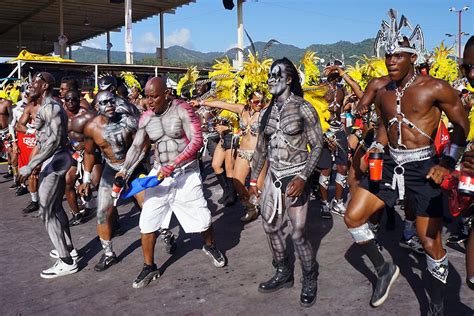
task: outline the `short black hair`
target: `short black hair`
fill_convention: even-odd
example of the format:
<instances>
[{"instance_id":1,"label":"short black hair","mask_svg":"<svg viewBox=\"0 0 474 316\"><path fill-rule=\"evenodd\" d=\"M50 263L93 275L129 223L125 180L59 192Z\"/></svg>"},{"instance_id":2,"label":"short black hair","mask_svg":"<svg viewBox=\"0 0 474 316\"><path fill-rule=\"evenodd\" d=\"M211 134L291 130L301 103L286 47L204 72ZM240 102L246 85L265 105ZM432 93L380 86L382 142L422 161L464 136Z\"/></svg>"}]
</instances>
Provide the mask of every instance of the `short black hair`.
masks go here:
<instances>
[{"instance_id":1,"label":"short black hair","mask_svg":"<svg viewBox=\"0 0 474 316\"><path fill-rule=\"evenodd\" d=\"M78 90L79 88L78 82L75 78L69 77L63 77L61 81L61 84L65 83L66 84L73 90Z\"/></svg>"},{"instance_id":2,"label":"short black hair","mask_svg":"<svg viewBox=\"0 0 474 316\"><path fill-rule=\"evenodd\" d=\"M473 45L474 47L474 36L471 36L468 40L465 45L464 52L465 53L467 49L472 47Z\"/></svg>"}]
</instances>

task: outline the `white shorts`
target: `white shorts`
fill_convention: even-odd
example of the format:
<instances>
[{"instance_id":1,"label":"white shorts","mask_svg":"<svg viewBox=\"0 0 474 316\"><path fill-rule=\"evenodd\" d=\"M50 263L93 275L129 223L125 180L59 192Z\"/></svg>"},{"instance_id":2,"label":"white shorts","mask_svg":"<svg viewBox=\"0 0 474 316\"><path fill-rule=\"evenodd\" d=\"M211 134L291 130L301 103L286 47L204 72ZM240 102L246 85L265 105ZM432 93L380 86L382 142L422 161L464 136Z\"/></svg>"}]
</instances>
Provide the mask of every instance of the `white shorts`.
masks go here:
<instances>
[{"instance_id":1,"label":"white shorts","mask_svg":"<svg viewBox=\"0 0 474 316\"><path fill-rule=\"evenodd\" d=\"M146 189L145 193L144 202L139 221L139 226L142 233L151 233L156 231L164 225L168 226L172 211L175 215L186 233L193 233L202 232L208 229L212 223L212 219L210 211L207 206L207 202L204 197L199 169L193 170L188 170L184 173L179 175L175 178L169 177L165 178L158 186L152 188ZM149 176L156 175L158 170L154 168L150 171Z\"/></svg>"}]
</instances>

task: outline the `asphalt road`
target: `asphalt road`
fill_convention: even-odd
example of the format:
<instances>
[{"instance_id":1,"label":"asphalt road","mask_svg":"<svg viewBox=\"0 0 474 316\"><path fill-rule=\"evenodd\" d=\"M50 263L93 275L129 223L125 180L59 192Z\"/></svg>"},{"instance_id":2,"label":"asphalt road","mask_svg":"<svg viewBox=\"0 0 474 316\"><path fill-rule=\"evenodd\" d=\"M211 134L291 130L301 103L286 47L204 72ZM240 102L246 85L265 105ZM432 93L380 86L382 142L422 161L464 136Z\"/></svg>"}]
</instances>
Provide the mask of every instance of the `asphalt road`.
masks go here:
<instances>
[{"instance_id":1,"label":"asphalt road","mask_svg":"<svg viewBox=\"0 0 474 316\"><path fill-rule=\"evenodd\" d=\"M368 260L354 244L340 216L326 221L319 217L319 204L312 200L307 226L307 233L317 253L319 268L317 303L310 308L301 308L299 304L301 269L299 263L295 263L295 287L270 294L262 294L257 291L258 283L268 279L274 272L271 262L271 256L260 219L244 226L238 221L243 212L239 205L225 208L215 202L222 193L214 176L209 174L205 182L205 193L209 200L217 243L228 259L228 265L220 269L214 267L207 256L201 251L202 241L199 234L188 235L181 231L174 217L172 222L173 232L178 235L178 250L171 256L166 254L164 244L157 242L155 258L164 274L144 289L133 289L131 283L141 270L142 258L138 225L139 211L130 203L119 206L120 220L124 234L114 239L114 248L121 261L104 272L94 272L93 267L101 257L101 246L96 234L95 219L71 228L74 242L81 256L79 261L80 271L76 274L51 280L40 279L40 272L55 262L48 254L52 246L40 219L32 215L24 216L20 210L30 202L29 195L18 197L8 188L11 183L0 176L0 315L11 315L210 315L418 315L427 313L427 299L420 276L426 265L424 255L417 255L397 246L402 228L401 216L397 215L397 228L393 231L386 231L383 224L379 239L384 248L384 256L392 258L400 266L401 274L392 288L389 298L381 307L374 309L368 305L375 276ZM473 315L474 293L464 284L465 274L464 255L459 251L448 249L450 261L445 315ZM290 236L287 237L289 253L293 253ZM6 172L6 165L1 165L0 173ZM456 226L450 222L449 228ZM68 209L66 201L63 206Z\"/></svg>"}]
</instances>

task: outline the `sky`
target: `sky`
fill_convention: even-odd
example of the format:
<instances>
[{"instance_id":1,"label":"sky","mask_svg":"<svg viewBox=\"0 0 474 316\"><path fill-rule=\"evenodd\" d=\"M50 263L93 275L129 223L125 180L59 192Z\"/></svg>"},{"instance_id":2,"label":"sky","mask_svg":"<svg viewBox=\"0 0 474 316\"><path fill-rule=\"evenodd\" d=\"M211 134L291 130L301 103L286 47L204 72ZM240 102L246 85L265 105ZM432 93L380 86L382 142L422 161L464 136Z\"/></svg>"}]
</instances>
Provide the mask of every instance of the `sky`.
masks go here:
<instances>
[{"instance_id":1,"label":"sky","mask_svg":"<svg viewBox=\"0 0 474 316\"><path fill-rule=\"evenodd\" d=\"M376 35L382 19L388 20L387 11L392 7L406 16L412 25L420 24L424 33L426 49L431 50L443 40L449 45L454 45L454 37L448 38L445 33L458 34L458 13L448 11L453 6L458 10L467 5L472 8L462 14L462 31L474 36L474 0L400 0L396 1L368 0L246 0L243 8L244 26L254 41L266 41L273 39L302 48L315 44L328 44L340 41L358 42ZM237 12L236 7L231 11L224 9L221 0L196 0L196 2L177 9L175 14L165 14L164 20L165 38L165 47L176 45L203 52L224 51L237 45ZM155 52L159 44L159 17L157 16L133 24L133 46L135 52ZM112 50L124 51L124 33L122 28L121 32L111 32ZM106 41L105 36L100 36L82 43L86 46L105 49ZM469 36L464 36L462 42L466 42ZM245 45L250 43L245 39Z\"/></svg>"}]
</instances>

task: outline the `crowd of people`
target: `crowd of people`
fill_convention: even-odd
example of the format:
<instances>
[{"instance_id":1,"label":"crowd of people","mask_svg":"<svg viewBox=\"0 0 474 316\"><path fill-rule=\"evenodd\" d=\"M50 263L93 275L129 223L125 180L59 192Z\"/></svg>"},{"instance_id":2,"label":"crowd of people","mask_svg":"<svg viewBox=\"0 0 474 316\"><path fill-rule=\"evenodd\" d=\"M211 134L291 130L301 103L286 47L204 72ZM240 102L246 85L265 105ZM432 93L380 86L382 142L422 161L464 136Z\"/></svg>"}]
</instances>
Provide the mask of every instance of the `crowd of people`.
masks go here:
<instances>
[{"instance_id":1,"label":"crowd of people","mask_svg":"<svg viewBox=\"0 0 474 316\"><path fill-rule=\"evenodd\" d=\"M54 247L49 256L58 259L53 266L41 272L41 278L54 278L78 272L78 254L69 227L82 224L95 215L103 254L94 269L100 273L118 262L111 239L121 233L117 205L121 190L128 191L140 177L156 177L159 183L133 193L133 202L141 210L139 223L144 263L132 286L141 289L161 275L154 257L155 243L160 235L170 254L177 248L175 237L168 228L173 213L185 233L202 233L203 249L216 267L226 266L226 259L214 239L211 213L204 197L200 173L208 160L223 191L217 201L225 207L240 203L243 210L241 221L247 223L260 217L270 245L275 275L258 285L259 293L269 293L294 284L293 269L288 259L283 229L289 220L293 246L300 261L303 275L300 302L303 307L314 305L317 294L317 266L315 254L305 232L307 212L318 211L322 220L332 219L333 214L342 217L352 237L373 264L378 278L369 304L377 308L387 299L390 288L400 273L397 265L385 259L377 241L382 213L387 215L387 229L393 229L395 206L403 210L405 219L400 245L426 257L427 271L422 277L430 300L429 315L442 315L449 264L441 237L445 200L449 199L449 211L459 218L461 230L447 240L452 243L466 242L466 285L474 291L474 244L472 202L474 190L468 178L474 174L474 149L470 142L473 138L471 105L474 81L474 36L467 41L458 78L451 80L437 76L437 60L424 60L423 34L418 26L410 36L403 34L405 23L397 23L395 14L391 10L391 23L385 23L376 40L376 49L384 49L385 59L373 59L366 64L372 73L361 71L359 65L347 68L343 60L332 59L320 74L313 54L306 54L299 69L287 57L272 61L252 51L240 70L232 69L228 60L218 61L206 78L200 78L196 68L191 68L180 82L177 91L167 87L165 77L150 77L143 89L132 73L123 75L124 85L118 85L116 77L106 74L98 80L97 94L82 96L76 78L62 78L58 96L54 96L55 78L49 72L39 72L23 85L19 102L13 103L13 91L0 93L0 129L9 164L6 177L11 177L17 195L31 194L31 203L23 209L23 213L39 212ZM383 161L380 179L371 179L373 153ZM311 210L309 201L316 198L321 210ZM64 195L71 214L69 219L62 204Z\"/></svg>"}]
</instances>

